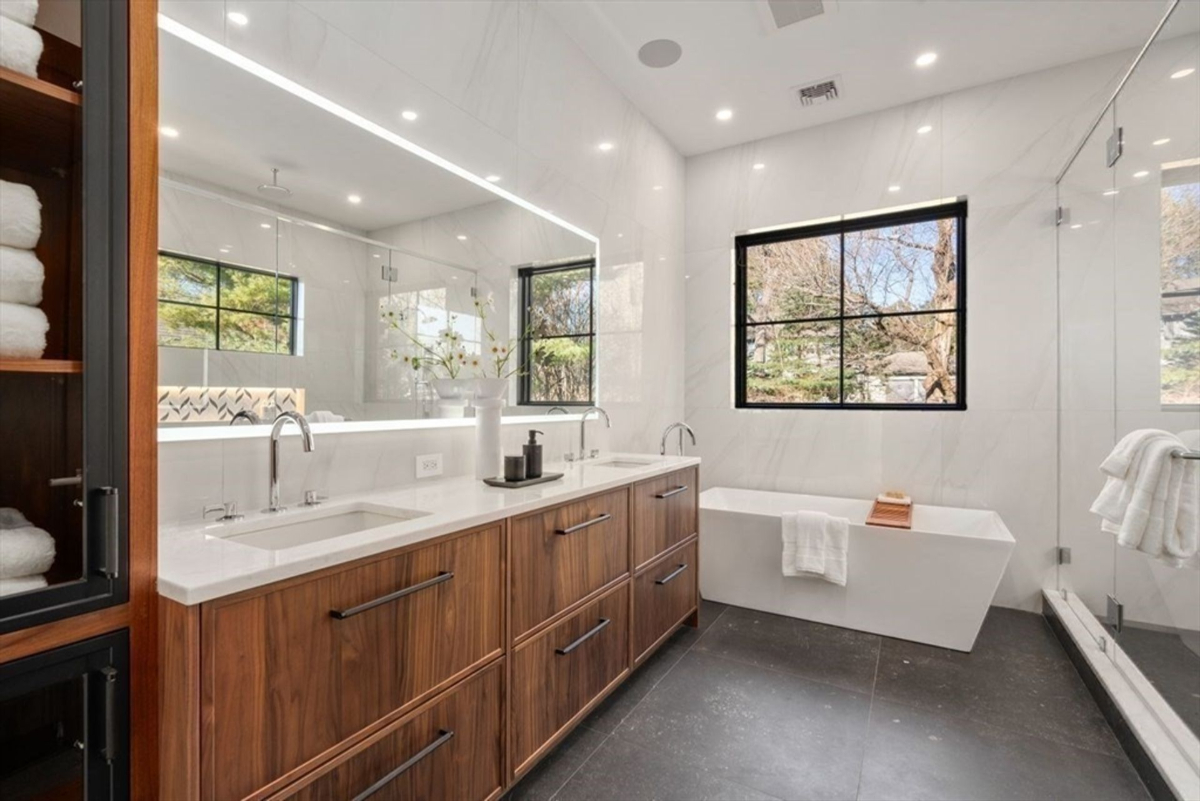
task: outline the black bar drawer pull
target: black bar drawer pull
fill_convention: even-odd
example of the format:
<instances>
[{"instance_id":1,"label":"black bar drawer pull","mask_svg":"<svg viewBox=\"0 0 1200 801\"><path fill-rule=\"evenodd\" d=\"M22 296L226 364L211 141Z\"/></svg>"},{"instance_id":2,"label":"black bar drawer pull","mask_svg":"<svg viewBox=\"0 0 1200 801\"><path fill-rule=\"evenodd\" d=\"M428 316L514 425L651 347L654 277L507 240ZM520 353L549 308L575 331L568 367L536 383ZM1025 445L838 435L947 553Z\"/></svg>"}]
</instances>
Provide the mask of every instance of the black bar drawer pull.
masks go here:
<instances>
[{"instance_id":1,"label":"black bar drawer pull","mask_svg":"<svg viewBox=\"0 0 1200 801\"><path fill-rule=\"evenodd\" d=\"M404 773L445 744L456 735L453 731L440 730L437 738L427 746L359 794L354 797L353 801L363 801L371 796Z\"/></svg>"},{"instance_id":2,"label":"black bar drawer pull","mask_svg":"<svg viewBox=\"0 0 1200 801\"><path fill-rule=\"evenodd\" d=\"M612 519L612 514L604 513L597 517L566 528L556 530L557 535L568 535L606 521Z\"/></svg>"},{"instance_id":3,"label":"black bar drawer pull","mask_svg":"<svg viewBox=\"0 0 1200 801\"><path fill-rule=\"evenodd\" d=\"M453 578L454 572L441 572L435 577L362 604L345 610L331 610L330 615L337 620L345 619L428 588L438 585Z\"/></svg>"},{"instance_id":4,"label":"black bar drawer pull","mask_svg":"<svg viewBox=\"0 0 1200 801\"><path fill-rule=\"evenodd\" d=\"M116 713L116 693L117 671L112 666L102 668L100 672L104 682L104 743L101 753L106 761L111 762L117 757Z\"/></svg>"},{"instance_id":5,"label":"black bar drawer pull","mask_svg":"<svg viewBox=\"0 0 1200 801\"><path fill-rule=\"evenodd\" d=\"M556 649L557 655L566 655L570 653L609 625L611 621L610 619L601 618L598 624L573 642L563 648Z\"/></svg>"},{"instance_id":6,"label":"black bar drawer pull","mask_svg":"<svg viewBox=\"0 0 1200 801\"><path fill-rule=\"evenodd\" d=\"M97 571L111 579L117 579L119 574L120 555L119 496L117 487L97 487L95 494L96 515L93 519L98 520L103 540L103 549L97 562Z\"/></svg>"},{"instance_id":7,"label":"black bar drawer pull","mask_svg":"<svg viewBox=\"0 0 1200 801\"><path fill-rule=\"evenodd\" d=\"M660 499L668 498L686 491L690 488L686 485L682 485L672 489L655 495L655 498Z\"/></svg>"},{"instance_id":8,"label":"black bar drawer pull","mask_svg":"<svg viewBox=\"0 0 1200 801\"><path fill-rule=\"evenodd\" d=\"M688 565L685 563L679 565L676 569L661 579L656 580L656 585L665 585L687 570Z\"/></svg>"}]
</instances>

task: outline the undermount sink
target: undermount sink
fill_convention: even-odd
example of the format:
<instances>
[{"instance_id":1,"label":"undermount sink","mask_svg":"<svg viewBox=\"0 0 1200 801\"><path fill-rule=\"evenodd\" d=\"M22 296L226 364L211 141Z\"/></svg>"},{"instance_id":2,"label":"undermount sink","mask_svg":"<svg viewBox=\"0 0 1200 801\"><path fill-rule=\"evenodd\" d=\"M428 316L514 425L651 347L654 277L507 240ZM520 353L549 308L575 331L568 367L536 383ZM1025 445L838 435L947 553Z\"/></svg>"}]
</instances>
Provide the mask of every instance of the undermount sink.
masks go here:
<instances>
[{"instance_id":1,"label":"undermount sink","mask_svg":"<svg viewBox=\"0 0 1200 801\"><path fill-rule=\"evenodd\" d=\"M600 466L612 467L620 469L632 469L649 466L654 463L648 461L644 461L628 459L612 459L612 460L597 462L595 465Z\"/></svg>"},{"instance_id":2,"label":"undermount sink","mask_svg":"<svg viewBox=\"0 0 1200 801\"><path fill-rule=\"evenodd\" d=\"M248 530L242 529L223 538L234 542L267 550L281 550L331 539L425 516L425 512L364 503L309 512L281 512L278 517L259 521ZM301 520L292 515L304 515Z\"/></svg>"}]
</instances>

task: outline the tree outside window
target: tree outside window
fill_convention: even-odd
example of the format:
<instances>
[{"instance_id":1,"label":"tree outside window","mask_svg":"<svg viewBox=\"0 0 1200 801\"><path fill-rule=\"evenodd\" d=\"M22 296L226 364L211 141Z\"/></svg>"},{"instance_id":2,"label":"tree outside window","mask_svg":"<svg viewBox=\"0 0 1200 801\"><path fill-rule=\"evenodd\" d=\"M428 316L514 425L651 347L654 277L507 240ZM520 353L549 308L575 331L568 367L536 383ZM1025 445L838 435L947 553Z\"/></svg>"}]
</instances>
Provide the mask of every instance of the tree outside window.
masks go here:
<instances>
[{"instance_id":1,"label":"tree outside window","mask_svg":"<svg viewBox=\"0 0 1200 801\"><path fill-rule=\"evenodd\" d=\"M520 358L524 369L520 379L519 402L524 405L592 405L594 350L594 307L593 300L594 260L563 265L524 268L519 271L521 321Z\"/></svg>"},{"instance_id":2,"label":"tree outside window","mask_svg":"<svg viewBox=\"0 0 1200 801\"><path fill-rule=\"evenodd\" d=\"M1161 382L1161 401L1164 406L1200 406L1200 164L1191 164L1163 171L1161 195Z\"/></svg>"}]
</instances>

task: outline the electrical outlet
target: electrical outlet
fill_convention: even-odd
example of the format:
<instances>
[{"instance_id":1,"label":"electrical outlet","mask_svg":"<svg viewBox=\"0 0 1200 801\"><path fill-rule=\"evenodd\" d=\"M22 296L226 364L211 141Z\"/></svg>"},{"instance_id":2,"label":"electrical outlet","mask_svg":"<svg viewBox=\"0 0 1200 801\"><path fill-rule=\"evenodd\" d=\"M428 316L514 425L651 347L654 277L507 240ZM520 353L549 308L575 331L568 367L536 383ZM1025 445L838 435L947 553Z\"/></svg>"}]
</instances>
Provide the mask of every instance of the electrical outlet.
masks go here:
<instances>
[{"instance_id":1,"label":"electrical outlet","mask_svg":"<svg viewBox=\"0 0 1200 801\"><path fill-rule=\"evenodd\" d=\"M441 453L421 455L416 457L416 476L418 479L441 475L443 471L442 457Z\"/></svg>"}]
</instances>

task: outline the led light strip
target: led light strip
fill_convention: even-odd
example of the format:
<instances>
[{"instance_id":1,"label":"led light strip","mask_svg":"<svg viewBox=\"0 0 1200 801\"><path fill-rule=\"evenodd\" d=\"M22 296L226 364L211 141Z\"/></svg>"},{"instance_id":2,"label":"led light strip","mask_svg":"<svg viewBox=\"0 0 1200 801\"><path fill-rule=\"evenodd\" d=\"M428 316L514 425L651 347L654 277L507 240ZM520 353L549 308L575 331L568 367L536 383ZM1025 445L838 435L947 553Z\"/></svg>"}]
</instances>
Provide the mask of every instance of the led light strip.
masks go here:
<instances>
[{"instance_id":1,"label":"led light strip","mask_svg":"<svg viewBox=\"0 0 1200 801\"><path fill-rule=\"evenodd\" d=\"M598 245L600 241L597 237L440 156L400 136L392 131L297 83L247 57L160 13L157 18L159 29L193 45L311 104L356 126L493 194L505 199Z\"/></svg>"}]
</instances>

